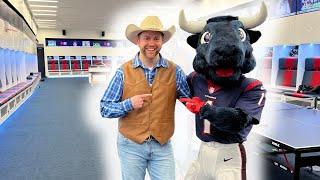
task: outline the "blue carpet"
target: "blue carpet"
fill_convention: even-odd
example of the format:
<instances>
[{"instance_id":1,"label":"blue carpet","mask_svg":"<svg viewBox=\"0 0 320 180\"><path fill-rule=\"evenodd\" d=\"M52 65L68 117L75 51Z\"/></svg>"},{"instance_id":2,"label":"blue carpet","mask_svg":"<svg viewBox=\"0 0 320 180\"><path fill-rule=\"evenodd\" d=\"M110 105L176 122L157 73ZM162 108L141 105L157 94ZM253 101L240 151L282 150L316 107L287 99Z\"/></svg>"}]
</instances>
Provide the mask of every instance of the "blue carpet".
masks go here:
<instances>
[{"instance_id":1,"label":"blue carpet","mask_svg":"<svg viewBox=\"0 0 320 180\"><path fill-rule=\"evenodd\" d=\"M101 179L106 170L102 166L100 149L95 133L90 131L86 126L84 118L81 113L83 95L91 88L86 78L78 78L76 79L66 78L64 79L48 79L40 84L40 88L37 88L34 94L11 116L0 126L0 180L11 180L25 179L36 180L64 179L73 180L92 180Z\"/></svg>"}]
</instances>

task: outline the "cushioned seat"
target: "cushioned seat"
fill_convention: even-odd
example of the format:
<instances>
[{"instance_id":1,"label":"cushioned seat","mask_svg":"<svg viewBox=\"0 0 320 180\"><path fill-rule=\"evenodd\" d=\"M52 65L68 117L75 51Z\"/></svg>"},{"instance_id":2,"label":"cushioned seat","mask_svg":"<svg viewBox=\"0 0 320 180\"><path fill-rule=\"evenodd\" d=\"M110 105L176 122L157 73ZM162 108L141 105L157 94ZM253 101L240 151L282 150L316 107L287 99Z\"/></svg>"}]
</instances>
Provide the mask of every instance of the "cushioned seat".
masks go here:
<instances>
[{"instance_id":1,"label":"cushioned seat","mask_svg":"<svg viewBox=\"0 0 320 180\"><path fill-rule=\"evenodd\" d=\"M54 60L48 60L48 70L54 72L59 70L58 65L58 61Z\"/></svg>"},{"instance_id":2,"label":"cushioned seat","mask_svg":"<svg viewBox=\"0 0 320 180\"><path fill-rule=\"evenodd\" d=\"M276 85L287 87L295 87L296 85L297 68L297 64L298 60L296 57L287 57L285 58L280 58L279 61L279 68L276 81Z\"/></svg>"},{"instance_id":3,"label":"cushioned seat","mask_svg":"<svg viewBox=\"0 0 320 180\"><path fill-rule=\"evenodd\" d=\"M60 71L69 71L70 69L70 67L69 60L60 60Z\"/></svg>"},{"instance_id":4,"label":"cushioned seat","mask_svg":"<svg viewBox=\"0 0 320 180\"><path fill-rule=\"evenodd\" d=\"M89 65L89 60L82 60L82 70L84 71L88 71Z\"/></svg>"},{"instance_id":5,"label":"cushioned seat","mask_svg":"<svg viewBox=\"0 0 320 180\"><path fill-rule=\"evenodd\" d=\"M72 70L77 71L81 69L80 65L80 61L78 60L71 60L71 66Z\"/></svg>"},{"instance_id":6,"label":"cushioned seat","mask_svg":"<svg viewBox=\"0 0 320 180\"><path fill-rule=\"evenodd\" d=\"M315 57L313 58L306 58L305 63L305 69L303 77L302 85L306 86L310 86L315 87L320 86L320 57ZM320 95L313 93L305 92L301 93L295 92L291 92L293 93L285 93L285 95L290 96L302 98L312 98L320 96Z\"/></svg>"},{"instance_id":7,"label":"cushioned seat","mask_svg":"<svg viewBox=\"0 0 320 180\"><path fill-rule=\"evenodd\" d=\"M312 58L306 58L305 63L305 70L303 78L302 85L312 86L313 87L320 86L320 57L316 57Z\"/></svg>"}]
</instances>

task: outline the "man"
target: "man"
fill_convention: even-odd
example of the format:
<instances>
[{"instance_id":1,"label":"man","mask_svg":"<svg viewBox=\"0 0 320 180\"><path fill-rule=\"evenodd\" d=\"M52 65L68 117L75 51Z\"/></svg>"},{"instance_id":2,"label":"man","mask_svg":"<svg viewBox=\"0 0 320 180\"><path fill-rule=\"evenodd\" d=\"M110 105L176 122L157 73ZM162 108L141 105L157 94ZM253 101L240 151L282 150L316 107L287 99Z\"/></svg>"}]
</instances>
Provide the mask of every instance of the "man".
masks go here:
<instances>
[{"instance_id":1,"label":"man","mask_svg":"<svg viewBox=\"0 0 320 180\"><path fill-rule=\"evenodd\" d=\"M161 47L165 43L171 38L175 31L174 25L165 31L159 18L155 16L149 16L144 19L139 27L132 24L128 25L126 31L126 37L140 48L139 53L131 60L125 63L117 70L115 75L111 81L101 101L101 116L109 118L119 118L118 150L120 161L123 180L144 180L146 168L148 171L151 179L168 180L175 180L175 170L173 152L170 139L174 131L174 115L176 98L189 97L190 94L185 75L180 67L162 57L160 53Z\"/></svg>"}]
</instances>

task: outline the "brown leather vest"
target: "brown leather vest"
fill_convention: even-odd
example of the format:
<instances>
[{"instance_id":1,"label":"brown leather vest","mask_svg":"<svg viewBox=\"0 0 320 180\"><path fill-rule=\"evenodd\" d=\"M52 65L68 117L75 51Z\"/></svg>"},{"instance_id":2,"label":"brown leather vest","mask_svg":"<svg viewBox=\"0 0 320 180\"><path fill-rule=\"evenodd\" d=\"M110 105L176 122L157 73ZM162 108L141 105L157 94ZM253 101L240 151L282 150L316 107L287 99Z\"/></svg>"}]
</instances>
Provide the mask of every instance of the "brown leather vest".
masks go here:
<instances>
[{"instance_id":1,"label":"brown leather vest","mask_svg":"<svg viewBox=\"0 0 320 180\"><path fill-rule=\"evenodd\" d=\"M152 97L145 100L142 108L130 112L124 117L119 119L119 132L126 137L137 143L142 144L147 137L151 134L161 144L165 144L172 136L174 132L174 113L177 94L176 93L176 67L174 63L167 60L168 68L161 67L157 69L156 75L155 75L152 86L150 86L145 76L143 69L139 67L137 68L133 68L132 60L127 62L122 66L124 73L124 85L123 89L122 100L127 99L136 95L145 94L152 94Z\"/></svg>"}]
</instances>

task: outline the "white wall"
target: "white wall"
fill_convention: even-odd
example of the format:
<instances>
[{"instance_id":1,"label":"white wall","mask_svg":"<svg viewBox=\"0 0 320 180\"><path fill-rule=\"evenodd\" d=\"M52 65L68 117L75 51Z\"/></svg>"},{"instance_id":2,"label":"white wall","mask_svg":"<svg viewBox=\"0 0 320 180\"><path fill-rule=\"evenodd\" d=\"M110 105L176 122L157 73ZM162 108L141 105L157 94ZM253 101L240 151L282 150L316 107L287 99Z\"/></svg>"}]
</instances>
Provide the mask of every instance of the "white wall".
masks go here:
<instances>
[{"instance_id":1,"label":"white wall","mask_svg":"<svg viewBox=\"0 0 320 180\"><path fill-rule=\"evenodd\" d=\"M290 44L297 45L305 43L320 43L320 38L319 34L320 30L320 11L317 11L308 13L276 19L266 21L263 25L257 28L262 32L262 37L257 43L257 45L271 46L280 45L288 45Z\"/></svg>"}]
</instances>

